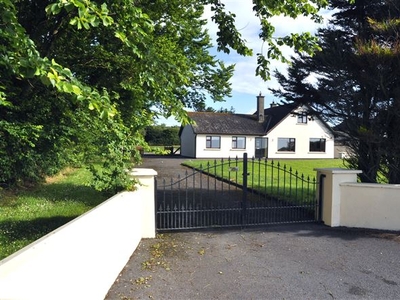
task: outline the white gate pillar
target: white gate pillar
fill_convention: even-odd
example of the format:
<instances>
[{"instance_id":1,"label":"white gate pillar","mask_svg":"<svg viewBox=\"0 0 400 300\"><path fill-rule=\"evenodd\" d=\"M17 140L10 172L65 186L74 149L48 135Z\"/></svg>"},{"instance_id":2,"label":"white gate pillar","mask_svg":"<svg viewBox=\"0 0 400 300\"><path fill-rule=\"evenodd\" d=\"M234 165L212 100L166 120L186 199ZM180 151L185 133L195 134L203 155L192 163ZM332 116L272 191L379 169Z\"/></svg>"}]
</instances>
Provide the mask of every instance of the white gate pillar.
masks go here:
<instances>
[{"instance_id":1,"label":"white gate pillar","mask_svg":"<svg viewBox=\"0 0 400 300\"><path fill-rule=\"evenodd\" d=\"M138 182L138 189L141 195L140 200L142 203L142 238L155 238L156 234L155 206L155 176L157 176L157 172L153 169L139 168L134 168L130 173L131 176L135 178Z\"/></svg>"},{"instance_id":2,"label":"white gate pillar","mask_svg":"<svg viewBox=\"0 0 400 300\"><path fill-rule=\"evenodd\" d=\"M363 172L359 170L352 170L336 168L316 168L313 170L317 171L318 186L317 195L317 200L321 203L322 207L322 214L321 218L324 223L329 226L333 227L340 226L340 206L342 200L340 196L340 184L346 182L357 182L357 175ZM320 197L322 197L322 202L320 202ZM322 187L322 193L319 192Z\"/></svg>"}]
</instances>

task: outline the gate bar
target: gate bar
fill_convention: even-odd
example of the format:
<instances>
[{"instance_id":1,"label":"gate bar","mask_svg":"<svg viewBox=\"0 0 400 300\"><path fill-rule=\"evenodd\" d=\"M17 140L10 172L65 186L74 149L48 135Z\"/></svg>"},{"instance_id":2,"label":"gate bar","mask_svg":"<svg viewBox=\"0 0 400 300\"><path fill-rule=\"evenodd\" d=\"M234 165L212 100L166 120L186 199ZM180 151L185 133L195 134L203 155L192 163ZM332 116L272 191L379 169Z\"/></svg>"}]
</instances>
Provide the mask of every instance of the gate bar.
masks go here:
<instances>
[{"instance_id":1,"label":"gate bar","mask_svg":"<svg viewBox=\"0 0 400 300\"><path fill-rule=\"evenodd\" d=\"M248 155L249 154L245 153L243 155L243 185L242 204L242 227L244 227L247 223L247 202L248 182L247 178L248 174Z\"/></svg>"}]
</instances>

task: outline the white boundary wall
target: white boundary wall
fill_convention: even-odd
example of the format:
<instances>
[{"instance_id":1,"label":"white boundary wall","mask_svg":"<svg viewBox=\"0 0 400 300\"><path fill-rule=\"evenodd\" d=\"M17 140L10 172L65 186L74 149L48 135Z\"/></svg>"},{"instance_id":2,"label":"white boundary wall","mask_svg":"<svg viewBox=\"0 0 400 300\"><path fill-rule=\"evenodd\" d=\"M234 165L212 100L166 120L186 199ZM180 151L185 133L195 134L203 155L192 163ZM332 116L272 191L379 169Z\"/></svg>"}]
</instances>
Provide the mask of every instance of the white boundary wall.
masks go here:
<instances>
[{"instance_id":1,"label":"white boundary wall","mask_svg":"<svg viewBox=\"0 0 400 300\"><path fill-rule=\"evenodd\" d=\"M333 227L339 226L385 230L400 231L400 219L399 215L400 209L400 185L386 184L370 184L357 182L357 174L362 172L358 170L332 169L316 169L320 187L322 181L322 221L327 225ZM317 190L318 198L319 194Z\"/></svg>"},{"instance_id":2,"label":"white boundary wall","mask_svg":"<svg viewBox=\"0 0 400 300\"><path fill-rule=\"evenodd\" d=\"M391 230L400 230L400 185L390 185L359 183L343 183L340 186L342 200L340 209L341 221L341 226Z\"/></svg>"},{"instance_id":3,"label":"white boundary wall","mask_svg":"<svg viewBox=\"0 0 400 300\"><path fill-rule=\"evenodd\" d=\"M1 261L0 262L0 299L24 299L35 300L58 299L79 300L104 299L108 291L138 245L142 238L155 238L154 181L154 177L157 173L153 170L147 169L136 169L131 172L141 183L136 192L125 192L118 194L91 210Z\"/></svg>"}]
</instances>

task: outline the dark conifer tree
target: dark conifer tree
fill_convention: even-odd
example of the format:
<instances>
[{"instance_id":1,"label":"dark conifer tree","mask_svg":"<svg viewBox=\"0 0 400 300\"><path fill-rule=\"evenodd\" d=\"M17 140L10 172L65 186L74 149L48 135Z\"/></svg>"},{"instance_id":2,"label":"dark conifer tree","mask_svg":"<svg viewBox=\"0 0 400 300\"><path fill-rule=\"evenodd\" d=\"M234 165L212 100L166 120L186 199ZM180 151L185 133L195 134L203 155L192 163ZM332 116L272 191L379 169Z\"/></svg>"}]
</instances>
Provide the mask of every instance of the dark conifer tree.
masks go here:
<instances>
[{"instance_id":1,"label":"dark conifer tree","mask_svg":"<svg viewBox=\"0 0 400 300\"><path fill-rule=\"evenodd\" d=\"M398 129L400 124L399 73L399 46L400 0L374 1L356 1L353 5L344 0L331 0L330 8L337 10L327 28L319 30L318 35L322 50L312 57L301 55L294 57L292 66L288 70L288 76L275 72L282 89L272 90L274 94L293 102L310 105L313 112L334 125L338 125L337 129L342 133L341 137L355 154L349 160L350 167L362 170L360 178L364 182L377 182L381 178L379 174L383 174L390 183L400 183L400 160L399 149L400 133Z\"/></svg>"}]
</instances>

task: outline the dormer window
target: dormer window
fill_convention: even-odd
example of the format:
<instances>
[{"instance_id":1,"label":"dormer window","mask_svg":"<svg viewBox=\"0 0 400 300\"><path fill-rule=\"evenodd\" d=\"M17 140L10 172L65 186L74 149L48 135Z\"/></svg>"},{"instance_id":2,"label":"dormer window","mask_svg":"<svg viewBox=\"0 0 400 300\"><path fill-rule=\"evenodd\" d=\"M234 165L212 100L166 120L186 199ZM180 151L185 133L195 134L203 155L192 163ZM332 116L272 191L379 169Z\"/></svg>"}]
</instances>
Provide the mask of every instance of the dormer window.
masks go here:
<instances>
[{"instance_id":1,"label":"dormer window","mask_svg":"<svg viewBox=\"0 0 400 300\"><path fill-rule=\"evenodd\" d=\"M301 113L297 115L297 123L300 124L307 124L307 114L303 113Z\"/></svg>"}]
</instances>

